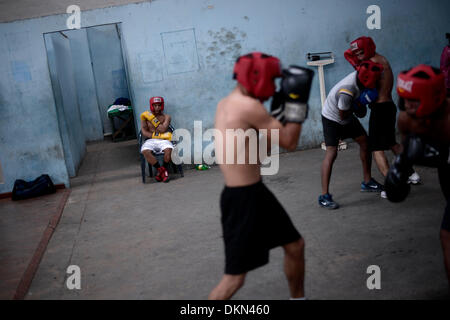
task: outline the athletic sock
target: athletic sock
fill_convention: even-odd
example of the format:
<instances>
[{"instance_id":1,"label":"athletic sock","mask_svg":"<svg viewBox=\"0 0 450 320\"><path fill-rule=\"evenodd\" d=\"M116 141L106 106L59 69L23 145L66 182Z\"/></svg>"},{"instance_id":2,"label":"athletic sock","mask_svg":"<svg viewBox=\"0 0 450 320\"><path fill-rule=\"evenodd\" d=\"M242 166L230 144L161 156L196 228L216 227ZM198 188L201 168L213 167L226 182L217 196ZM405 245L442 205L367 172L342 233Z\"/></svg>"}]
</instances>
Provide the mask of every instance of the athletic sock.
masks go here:
<instances>
[{"instance_id":1,"label":"athletic sock","mask_svg":"<svg viewBox=\"0 0 450 320\"><path fill-rule=\"evenodd\" d=\"M156 169L157 169L161 166L160 165L158 161L152 166Z\"/></svg>"}]
</instances>

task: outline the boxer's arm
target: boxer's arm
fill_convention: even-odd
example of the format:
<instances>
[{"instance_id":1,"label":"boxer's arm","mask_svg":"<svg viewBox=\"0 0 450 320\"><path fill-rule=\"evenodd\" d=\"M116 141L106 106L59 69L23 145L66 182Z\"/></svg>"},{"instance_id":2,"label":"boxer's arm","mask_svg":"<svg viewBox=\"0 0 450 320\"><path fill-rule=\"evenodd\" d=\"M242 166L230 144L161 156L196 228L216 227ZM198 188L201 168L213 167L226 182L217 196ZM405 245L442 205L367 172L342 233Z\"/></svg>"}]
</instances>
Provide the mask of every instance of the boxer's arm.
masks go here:
<instances>
[{"instance_id":1,"label":"boxer's arm","mask_svg":"<svg viewBox=\"0 0 450 320\"><path fill-rule=\"evenodd\" d=\"M249 121L250 126L255 128L259 130L262 129L267 129L267 137L268 145L270 145L271 139L272 130L279 130L279 146L290 151L292 151L296 149L301 131L302 125L298 123L294 123L288 122L284 126L276 119L272 117L262 105L257 101L250 109L246 117Z\"/></svg>"},{"instance_id":2,"label":"boxer's arm","mask_svg":"<svg viewBox=\"0 0 450 320\"><path fill-rule=\"evenodd\" d=\"M170 123L171 119L170 115L165 114L164 117L164 122L157 127L156 130L156 131L160 133L164 133L168 130Z\"/></svg>"},{"instance_id":3,"label":"boxer's arm","mask_svg":"<svg viewBox=\"0 0 450 320\"><path fill-rule=\"evenodd\" d=\"M149 126L147 121L145 120L141 120L141 129L143 136L144 136L148 138L152 138L152 135L154 131L155 133L155 129L153 125Z\"/></svg>"},{"instance_id":4,"label":"boxer's arm","mask_svg":"<svg viewBox=\"0 0 450 320\"><path fill-rule=\"evenodd\" d=\"M338 99L338 105L339 113L341 120L347 119L352 113L352 109L353 97L348 94L344 93L340 93Z\"/></svg>"}]
</instances>

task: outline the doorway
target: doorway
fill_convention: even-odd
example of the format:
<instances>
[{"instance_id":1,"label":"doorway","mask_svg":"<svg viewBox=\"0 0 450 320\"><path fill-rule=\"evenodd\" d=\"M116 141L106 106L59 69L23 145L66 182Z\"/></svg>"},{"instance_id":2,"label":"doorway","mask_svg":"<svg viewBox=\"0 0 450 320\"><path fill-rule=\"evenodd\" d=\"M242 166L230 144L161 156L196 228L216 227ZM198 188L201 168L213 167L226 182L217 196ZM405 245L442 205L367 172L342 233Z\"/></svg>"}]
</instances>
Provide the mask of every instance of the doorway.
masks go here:
<instances>
[{"instance_id":1,"label":"doorway","mask_svg":"<svg viewBox=\"0 0 450 320\"><path fill-rule=\"evenodd\" d=\"M66 164L70 177L74 177L86 149L86 142L103 140L105 136L110 136L113 132L113 127L107 113L108 108L119 98L130 99L126 69L126 65L122 51L120 23L117 23L49 33L44 34L44 40L47 52L48 63L57 112L60 132L64 150Z\"/></svg>"}]
</instances>

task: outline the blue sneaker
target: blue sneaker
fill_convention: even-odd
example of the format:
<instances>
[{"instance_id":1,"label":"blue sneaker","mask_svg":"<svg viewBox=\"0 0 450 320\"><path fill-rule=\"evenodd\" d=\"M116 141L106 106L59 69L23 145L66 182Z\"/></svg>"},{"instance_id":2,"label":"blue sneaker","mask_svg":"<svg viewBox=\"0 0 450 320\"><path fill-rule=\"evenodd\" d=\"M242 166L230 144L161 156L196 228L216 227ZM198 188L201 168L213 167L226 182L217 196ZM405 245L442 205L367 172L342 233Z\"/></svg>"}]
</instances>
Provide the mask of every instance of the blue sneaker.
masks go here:
<instances>
[{"instance_id":1,"label":"blue sneaker","mask_svg":"<svg viewBox=\"0 0 450 320\"><path fill-rule=\"evenodd\" d=\"M325 208L330 209L335 209L339 208L339 205L335 202L333 201L332 196L331 194L327 193L327 194L319 196L318 201L319 205Z\"/></svg>"},{"instance_id":2,"label":"blue sneaker","mask_svg":"<svg viewBox=\"0 0 450 320\"><path fill-rule=\"evenodd\" d=\"M382 185L375 180L372 177L368 183L365 183L364 180L361 184L361 192L380 192L384 190L383 185Z\"/></svg>"}]
</instances>

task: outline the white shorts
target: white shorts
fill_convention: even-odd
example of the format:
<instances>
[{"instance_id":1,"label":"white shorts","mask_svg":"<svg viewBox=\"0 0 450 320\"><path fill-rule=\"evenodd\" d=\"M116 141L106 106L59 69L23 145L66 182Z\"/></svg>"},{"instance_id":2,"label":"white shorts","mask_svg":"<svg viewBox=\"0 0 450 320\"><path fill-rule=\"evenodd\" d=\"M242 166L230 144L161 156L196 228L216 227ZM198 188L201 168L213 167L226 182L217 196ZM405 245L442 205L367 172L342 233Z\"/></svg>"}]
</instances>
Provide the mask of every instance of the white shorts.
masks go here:
<instances>
[{"instance_id":1,"label":"white shorts","mask_svg":"<svg viewBox=\"0 0 450 320\"><path fill-rule=\"evenodd\" d=\"M169 148L172 149L174 148L172 143L170 141L161 139L147 139L144 143L141 148L141 153L145 150L149 150L154 152L159 153Z\"/></svg>"}]
</instances>

